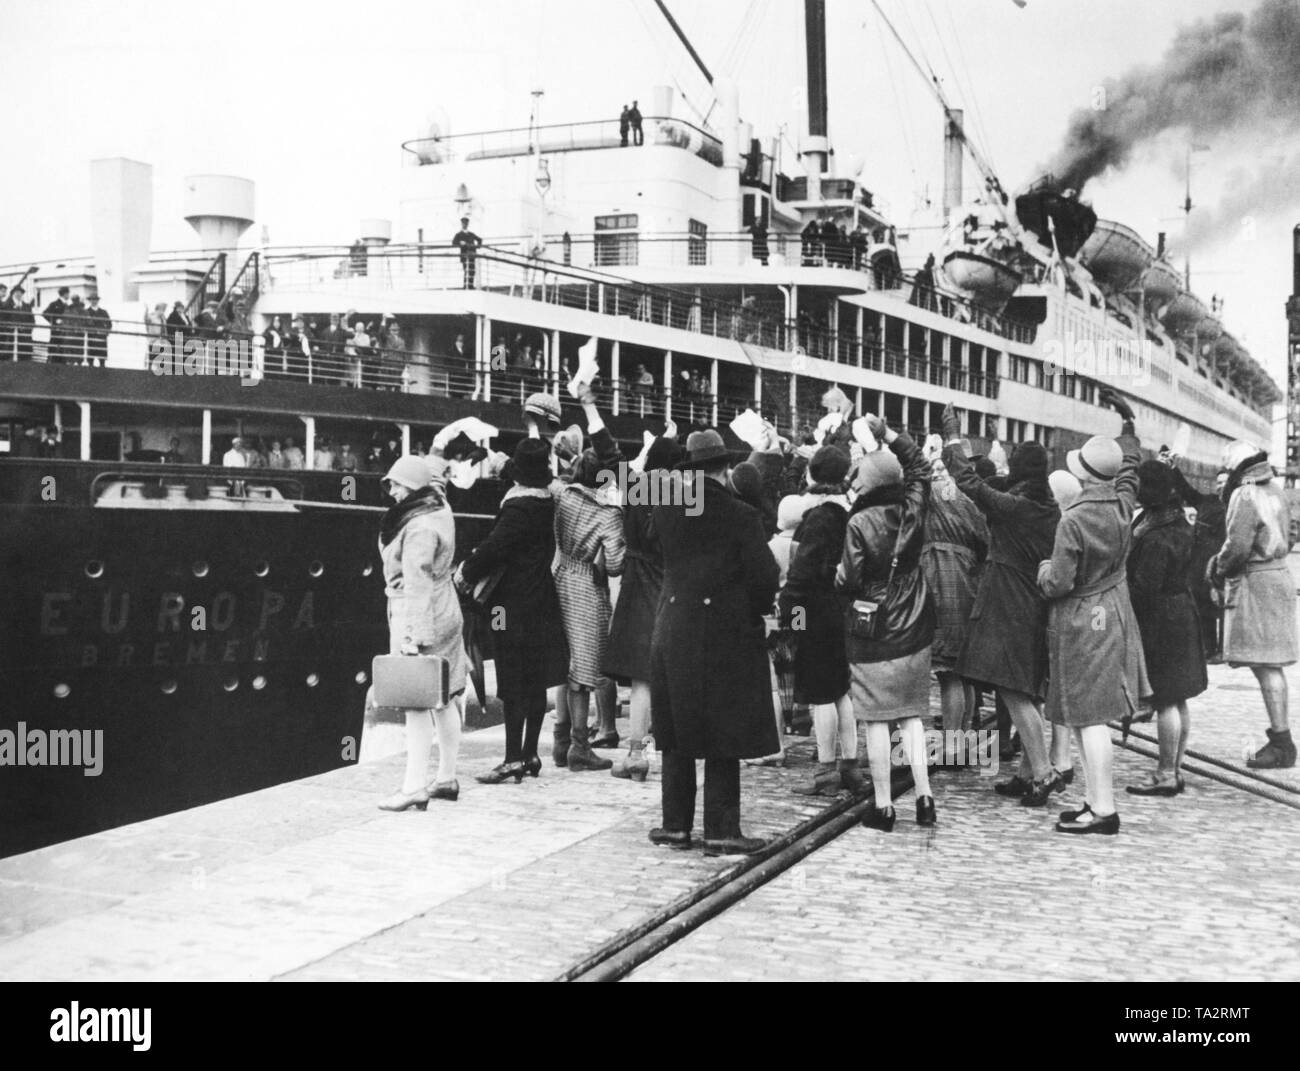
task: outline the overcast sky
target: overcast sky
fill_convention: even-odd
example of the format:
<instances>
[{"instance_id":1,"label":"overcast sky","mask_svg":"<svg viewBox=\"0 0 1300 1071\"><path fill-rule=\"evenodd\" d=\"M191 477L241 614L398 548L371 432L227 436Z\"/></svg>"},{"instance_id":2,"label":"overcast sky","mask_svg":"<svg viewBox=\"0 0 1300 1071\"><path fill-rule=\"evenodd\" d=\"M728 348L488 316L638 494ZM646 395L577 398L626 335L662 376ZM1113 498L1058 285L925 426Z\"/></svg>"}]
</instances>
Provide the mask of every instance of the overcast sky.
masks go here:
<instances>
[{"instance_id":1,"label":"overcast sky","mask_svg":"<svg viewBox=\"0 0 1300 1071\"><path fill-rule=\"evenodd\" d=\"M257 214L274 244L351 242L361 217L395 217L401 141L422 135L435 115L457 132L527 124L533 88L542 88L544 123L604 118L633 96L645 104L655 83L677 84L701 112L712 102L706 85L649 0L484 0L458 5L437 0L294 4L276 0L227 0L211 6L163 0L0 0L0 139L0 265L90 253L88 161L123 154L155 165L155 249L189 248L195 239L179 215L183 175L211 171L244 175L257 183ZM1070 112L1088 105L1095 85L1135 64L1156 62L1179 22L1254 5L1221 0L1032 0L1022 9L1010 0L880 0L910 45L941 77L1009 189L1022 187L1057 148ZM865 0L828 0L830 127L839 162L863 161L863 180L905 224L925 195L941 196L941 114L922 81ZM798 138L804 69L802 4L792 0L668 0L708 65L738 81L742 114L766 138L784 123L792 145ZM1226 323L1282 382L1285 358L1284 300L1290 291L1290 230L1300 219L1300 180L1294 204L1244 224L1239 234L1191 264L1195 290L1226 297ZM1086 191L1101 217L1123 219L1152 241L1164 229L1177 247L1186 137L1178 133L1147 147L1124 173L1098 182ZM1195 157L1192 199L1210 209L1241 167L1295 148L1248 132Z\"/></svg>"}]
</instances>

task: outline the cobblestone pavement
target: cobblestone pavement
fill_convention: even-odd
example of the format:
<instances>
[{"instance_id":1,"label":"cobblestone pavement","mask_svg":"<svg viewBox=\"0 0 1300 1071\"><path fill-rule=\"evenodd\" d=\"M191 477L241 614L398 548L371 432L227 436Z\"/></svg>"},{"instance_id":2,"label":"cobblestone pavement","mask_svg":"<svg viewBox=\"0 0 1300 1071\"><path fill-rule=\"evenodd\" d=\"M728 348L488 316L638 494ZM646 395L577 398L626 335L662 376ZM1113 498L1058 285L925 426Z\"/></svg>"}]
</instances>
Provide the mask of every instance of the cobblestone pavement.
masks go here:
<instances>
[{"instance_id":1,"label":"cobblestone pavement","mask_svg":"<svg viewBox=\"0 0 1300 1071\"><path fill-rule=\"evenodd\" d=\"M0 861L0 979L541 979L554 977L615 935L734 862L653 848L644 837L659 818L657 773L645 785L547 768L521 785L480 786L472 779L500 758L500 728L466 735L462 752L460 802L399 814L379 813L374 804L401 780L400 755ZM1029 811L993 795L986 777L949 771L935 776L940 826L928 832L913 825L911 796L901 799L899 826L889 836L856 827L642 967L634 978L1300 978L1300 811L1193 774L1186 795L1170 801L1119 797L1123 829L1117 838L1061 836L1050 831L1055 811ZM1263 709L1248 671L1213 667L1210 692L1192 703L1194 748L1240 764L1243 734L1263 734ZM745 831L770 837L815 814L826 804L788 791L810 768L812 741L796 740L788 768L746 768L743 777ZM1123 749L1117 751L1116 784L1138 782L1153 762Z\"/></svg>"}]
</instances>

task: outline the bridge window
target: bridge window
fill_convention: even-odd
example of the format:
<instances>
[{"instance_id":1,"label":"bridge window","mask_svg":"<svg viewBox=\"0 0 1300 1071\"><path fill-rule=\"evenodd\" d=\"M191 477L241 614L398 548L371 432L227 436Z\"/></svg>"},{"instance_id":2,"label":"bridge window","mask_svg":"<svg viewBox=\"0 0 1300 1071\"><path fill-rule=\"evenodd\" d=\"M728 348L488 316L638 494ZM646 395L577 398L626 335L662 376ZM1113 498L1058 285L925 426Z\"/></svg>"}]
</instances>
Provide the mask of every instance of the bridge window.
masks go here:
<instances>
[{"instance_id":1,"label":"bridge window","mask_svg":"<svg viewBox=\"0 0 1300 1071\"><path fill-rule=\"evenodd\" d=\"M693 266L707 265L707 224L691 218L688 222L688 263Z\"/></svg>"},{"instance_id":2,"label":"bridge window","mask_svg":"<svg viewBox=\"0 0 1300 1071\"><path fill-rule=\"evenodd\" d=\"M639 217L635 214L596 216L594 223L594 254L596 267L638 265L638 237Z\"/></svg>"}]
</instances>

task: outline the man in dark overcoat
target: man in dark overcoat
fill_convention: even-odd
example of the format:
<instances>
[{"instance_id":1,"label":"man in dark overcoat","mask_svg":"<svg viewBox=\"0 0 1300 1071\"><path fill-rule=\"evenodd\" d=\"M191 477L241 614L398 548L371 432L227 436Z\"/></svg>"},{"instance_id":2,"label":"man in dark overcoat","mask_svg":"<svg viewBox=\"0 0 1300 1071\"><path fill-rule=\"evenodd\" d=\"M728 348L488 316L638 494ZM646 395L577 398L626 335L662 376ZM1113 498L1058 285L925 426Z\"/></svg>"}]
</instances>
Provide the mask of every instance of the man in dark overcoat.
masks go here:
<instances>
[{"instance_id":1,"label":"man in dark overcoat","mask_svg":"<svg viewBox=\"0 0 1300 1071\"><path fill-rule=\"evenodd\" d=\"M475 274L477 250L482 243L482 239L469 228L469 217L461 217L461 229L452 237L452 244L458 248L463 272L464 289L472 289L475 285Z\"/></svg>"},{"instance_id":2,"label":"man in dark overcoat","mask_svg":"<svg viewBox=\"0 0 1300 1071\"><path fill-rule=\"evenodd\" d=\"M87 364L90 365L97 361L100 368L105 367L108 353L108 337L112 329L112 321L108 312L100 307L98 294L91 294L88 298L89 306L84 313L88 338L87 355Z\"/></svg>"},{"instance_id":3,"label":"man in dark overcoat","mask_svg":"<svg viewBox=\"0 0 1300 1071\"><path fill-rule=\"evenodd\" d=\"M66 287L59 288L56 299L48 304L41 313L50 325L48 352L48 363L66 363L71 357L70 333L66 323L71 307L69 303L70 288Z\"/></svg>"},{"instance_id":4,"label":"man in dark overcoat","mask_svg":"<svg viewBox=\"0 0 1300 1071\"><path fill-rule=\"evenodd\" d=\"M727 488L728 455L721 436L714 429L693 433L687 440L687 456L667 486L666 500L653 509L653 523L663 546L664 582L651 648L653 732L663 762L663 827L650 832L654 843L689 848L695 812L697 759L704 759L704 843L706 855L749 854L762 849L764 841L741 834L739 759L773 754L779 747L773 712L763 615L771 609L779 583L779 569L769 549L757 511L737 499Z\"/></svg>"}]
</instances>

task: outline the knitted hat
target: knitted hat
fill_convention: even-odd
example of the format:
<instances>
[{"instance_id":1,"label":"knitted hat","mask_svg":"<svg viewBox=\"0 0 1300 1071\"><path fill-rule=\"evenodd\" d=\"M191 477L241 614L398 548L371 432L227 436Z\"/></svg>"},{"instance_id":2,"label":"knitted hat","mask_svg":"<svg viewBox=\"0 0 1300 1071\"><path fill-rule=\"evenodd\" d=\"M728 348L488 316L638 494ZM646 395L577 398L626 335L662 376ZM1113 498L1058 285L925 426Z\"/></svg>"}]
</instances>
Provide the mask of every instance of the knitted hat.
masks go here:
<instances>
[{"instance_id":1,"label":"knitted hat","mask_svg":"<svg viewBox=\"0 0 1300 1071\"><path fill-rule=\"evenodd\" d=\"M552 477L550 469L550 448L544 439L525 438L518 443L512 456L509 475L515 482L525 487L536 488L545 488L550 484Z\"/></svg>"},{"instance_id":2,"label":"knitted hat","mask_svg":"<svg viewBox=\"0 0 1300 1071\"><path fill-rule=\"evenodd\" d=\"M680 461L683 453L680 443L675 439L658 437L652 443L647 453L643 471L650 472L661 469L670 469Z\"/></svg>"},{"instance_id":3,"label":"knitted hat","mask_svg":"<svg viewBox=\"0 0 1300 1071\"><path fill-rule=\"evenodd\" d=\"M881 487L901 484L903 476L901 465L896 457L891 451L881 450L865 454L859 462L852 479L853 489L859 496Z\"/></svg>"},{"instance_id":4,"label":"knitted hat","mask_svg":"<svg viewBox=\"0 0 1300 1071\"><path fill-rule=\"evenodd\" d=\"M430 485L432 475L425 459L415 455L405 455L395 460L384 479L413 490L419 490Z\"/></svg>"},{"instance_id":5,"label":"knitted hat","mask_svg":"<svg viewBox=\"0 0 1300 1071\"><path fill-rule=\"evenodd\" d=\"M1067 466L1072 473L1082 481L1087 478L1107 481L1111 480L1118 474L1123 458L1122 449L1114 439L1103 436L1093 436L1079 449L1070 451L1067 455Z\"/></svg>"},{"instance_id":6,"label":"knitted hat","mask_svg":"<svg viewBox=\"0 0 1300 1071\"><path fill-rule=\"evenodd\" d=\"M814 483L833 485L841 484L847 477L852 462L847 451L835 446L822 446L813 456L809 463L808 471Z\"/></svg>"},{"instance_id":7,"label":"knitted hat","mask_svg":"<svg viewBox=\"0 0 1300 1071\"><path fill-rule=\"evenodd\" d=\"M1049 473L1048 482L1053 497L1062 511L1067 509L1077 498L1082 489L1080 482L1074 475L1066 470L1060 469Z\"/></svg>"},{"instance_id":8,"label":"knitted hat","mask_svg":"<svg viewBox=\"0 0 1300 1071\"><path fill-rule=\"evenodd\" d=\"M746 461L735 466L731 471L730 480L732 490L741 500L757 508L762 499L763 484L761 475L757 467L750 462Z\"/></svg>"},{"instance_id":9,"label":"knitted hat","mask_svg":"<svg viewBox=\"0 0 1300 1071\"><path fill-rule=\"evenodd\" d=\"M1011 484L1022 482L1041 482L1047 480L1049 461L1047 451L1040 443L1029 441L1020 443L1016 446L1008 463L1008 477Z\"/></svg>"},{"instance_id":10,"label":"knitted hat","mask_svg":"<svg viewBox=\"0 0 1300 1071\"><path fill-rule=\"evenodd\" d=\"M1137 469L1139 484L1137 495L1138 502L1146 509L1151 510L1161 509L1174 504L1175 500L1173 475L1169 466L1156 460L1149 460L1141 463Z\"/></svg>"}]
</instances>

